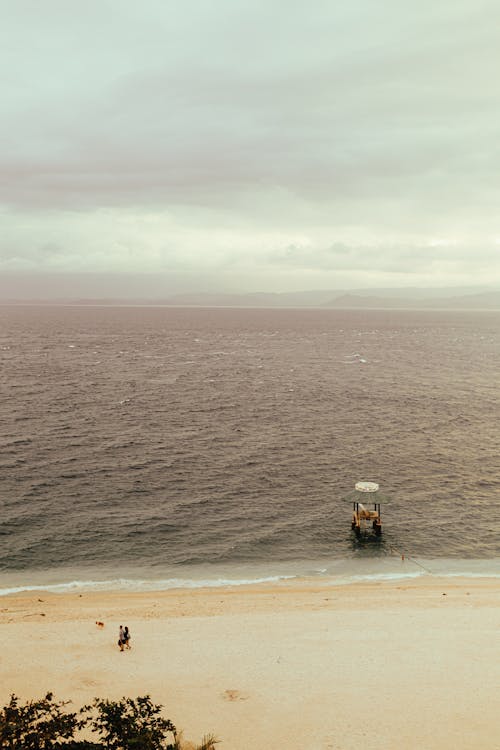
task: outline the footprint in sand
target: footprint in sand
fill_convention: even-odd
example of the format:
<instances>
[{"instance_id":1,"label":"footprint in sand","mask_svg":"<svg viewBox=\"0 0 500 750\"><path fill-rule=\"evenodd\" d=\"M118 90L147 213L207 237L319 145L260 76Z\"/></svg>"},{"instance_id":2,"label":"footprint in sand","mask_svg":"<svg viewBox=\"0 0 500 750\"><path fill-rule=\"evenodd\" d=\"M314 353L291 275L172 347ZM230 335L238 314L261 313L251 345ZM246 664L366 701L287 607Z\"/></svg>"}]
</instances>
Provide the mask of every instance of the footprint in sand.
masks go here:
<instances>
[{"instance_id":1,"label":"footprint in sand","mask_svg":"<svg viewBox=\"0 0 500 750\"><path fill-rule=\"evenodd\" d=\"M98 687L100 683L99 682L99 681L94 679L90 677L82 677L80 680L80 684L86 687Z\"/></svg>"},{"instance_id":2,"label":"footprint in sand","mask_svg":"<svg viewBox=\"0 0 500 750\"><path fill-rule=\"evenodd\" d=\"M226 701L233 702L238 701L247 700L249 696L237 690L233 689L225 690L222 696Z\"/></svg>"}]
</instances>

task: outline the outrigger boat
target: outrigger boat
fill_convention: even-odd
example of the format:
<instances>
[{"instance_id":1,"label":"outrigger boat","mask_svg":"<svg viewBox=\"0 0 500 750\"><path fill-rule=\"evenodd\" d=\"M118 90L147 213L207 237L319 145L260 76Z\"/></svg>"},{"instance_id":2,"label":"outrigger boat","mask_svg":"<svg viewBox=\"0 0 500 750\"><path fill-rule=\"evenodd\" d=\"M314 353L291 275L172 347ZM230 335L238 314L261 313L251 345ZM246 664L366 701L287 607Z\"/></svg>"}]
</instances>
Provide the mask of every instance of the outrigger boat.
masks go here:
<instances>
[{"instance_id":1,"label":"outrigger boat","mask_svg":"<svg viewBox=\"0 0 500 750\"><path fill-rule=\"evenodd\" d=\"M378 495L379 487L378 483L372 482L360 481L355 484L355 491L346 498L347 502L352 502L353 506L353 511L351 527L357 536L360 536L362 531L366 531L367 526L371 524L374 534L380 536L382 532L382 527L380 507L381 501L388 502L388 498ZM373 504L373 509L368 508L361 500L365 501L366 505Z\"/></svg>"}]
</instances>

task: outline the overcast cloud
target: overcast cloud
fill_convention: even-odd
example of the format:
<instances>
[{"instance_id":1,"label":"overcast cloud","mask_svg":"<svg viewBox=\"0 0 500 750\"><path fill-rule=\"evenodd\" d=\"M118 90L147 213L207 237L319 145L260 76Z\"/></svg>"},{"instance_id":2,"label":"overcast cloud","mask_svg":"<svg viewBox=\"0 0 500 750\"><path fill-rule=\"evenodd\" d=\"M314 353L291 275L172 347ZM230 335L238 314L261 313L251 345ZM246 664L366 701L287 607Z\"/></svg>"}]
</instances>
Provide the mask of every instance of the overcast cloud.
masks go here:
<instances>
[{"instance_id":1,"label":"overcast cloud","mask_svg":"<svg viewBox=\"0 0 500 750\"><path fill-rule=\"evenodd\" d=\"M416 3L363 0L306 3L202 0L195 2L107 0L1 0L0 49L2 88L0 127L0 273L48 274L52 273L150 273L183 280L183 284L242 291L420 285L500 284L500 106L498 90L500 6L495 2L448 0Z\"/></svg>"}]
</instances>

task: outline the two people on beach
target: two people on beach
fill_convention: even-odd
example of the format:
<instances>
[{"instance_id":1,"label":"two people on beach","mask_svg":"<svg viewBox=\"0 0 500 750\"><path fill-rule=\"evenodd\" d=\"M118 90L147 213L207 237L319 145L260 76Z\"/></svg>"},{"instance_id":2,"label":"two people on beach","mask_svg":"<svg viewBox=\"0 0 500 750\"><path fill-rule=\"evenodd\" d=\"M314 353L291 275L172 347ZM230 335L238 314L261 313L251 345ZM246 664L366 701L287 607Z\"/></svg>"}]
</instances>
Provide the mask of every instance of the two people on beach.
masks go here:
<instances>
[{"instance_id":1,"label":"two people on beach","mask_svg":"<svg viewBox=\"0 0 500 750\"><path fill-rule=\"evenodd\" d=\"M119 630L119 635L118 644L120 651L124 651L125 648L129 649L131 648L130 643L130 633L128 627L120 625Z\"/></svg>"}]
</instances>

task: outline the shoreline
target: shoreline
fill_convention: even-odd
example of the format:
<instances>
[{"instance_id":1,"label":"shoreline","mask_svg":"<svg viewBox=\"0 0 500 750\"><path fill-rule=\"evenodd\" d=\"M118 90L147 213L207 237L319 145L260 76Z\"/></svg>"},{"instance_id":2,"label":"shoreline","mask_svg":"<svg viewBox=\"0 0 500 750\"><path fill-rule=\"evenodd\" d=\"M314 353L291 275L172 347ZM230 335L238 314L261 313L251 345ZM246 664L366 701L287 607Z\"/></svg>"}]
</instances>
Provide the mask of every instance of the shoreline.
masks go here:
<instances>
[{"instance_id":1,"label":"shoreline","mask_svg":"<svg viewBox=\"0 0 500 750\"><path fill-rule=\"evenodd\" d=\"M494 578L422 577L345 585L318 578L224 588L175 589L145 592L112 591L68 593L35 592L6 595L0 601L0 635L4 644L0 696L3 706L13 691L23 699L38 697L51 689L59 699L69 699L79 706L96 696L114 698L147 694L165 707L165 713L191 740L211 731L221 739L221 750L249 750L255 747L274 747L286 750L350 750L361 745L368 750L390 750L402 747L431 750L497 750L500 722L496 706L500 671L500 580ZM132 633L132 651L121 654L116 645L118 625L127 623Z\"/></svg>"},{"instance_id":2,"label":"shoreline","mask_svg":"<svg viewBox=\"0 0 500 750\"><path fill-rule=\"evenodd\" d=\"M174 590L205 590L213 588L224 589L234 587L249 588L256 586L286 582L297 583L308 581L318 585L350 586L365 582L383 582L400 581L424 578L483 578L500 579L500 558L417 558L408 555L401 559L397 556L364 559L342 558L331 560L279 561L268 563L250 563L219 565L194 566L158 571L155 578L151 576L151 569L131 567L122 571L121 577L116 577L116 571L103 568L60 568L43 571L26 571L0 575L0 603L4 597L19 593L49 592L58 594L104 592L156 593Z\"/></svg>"}]
</instances>

